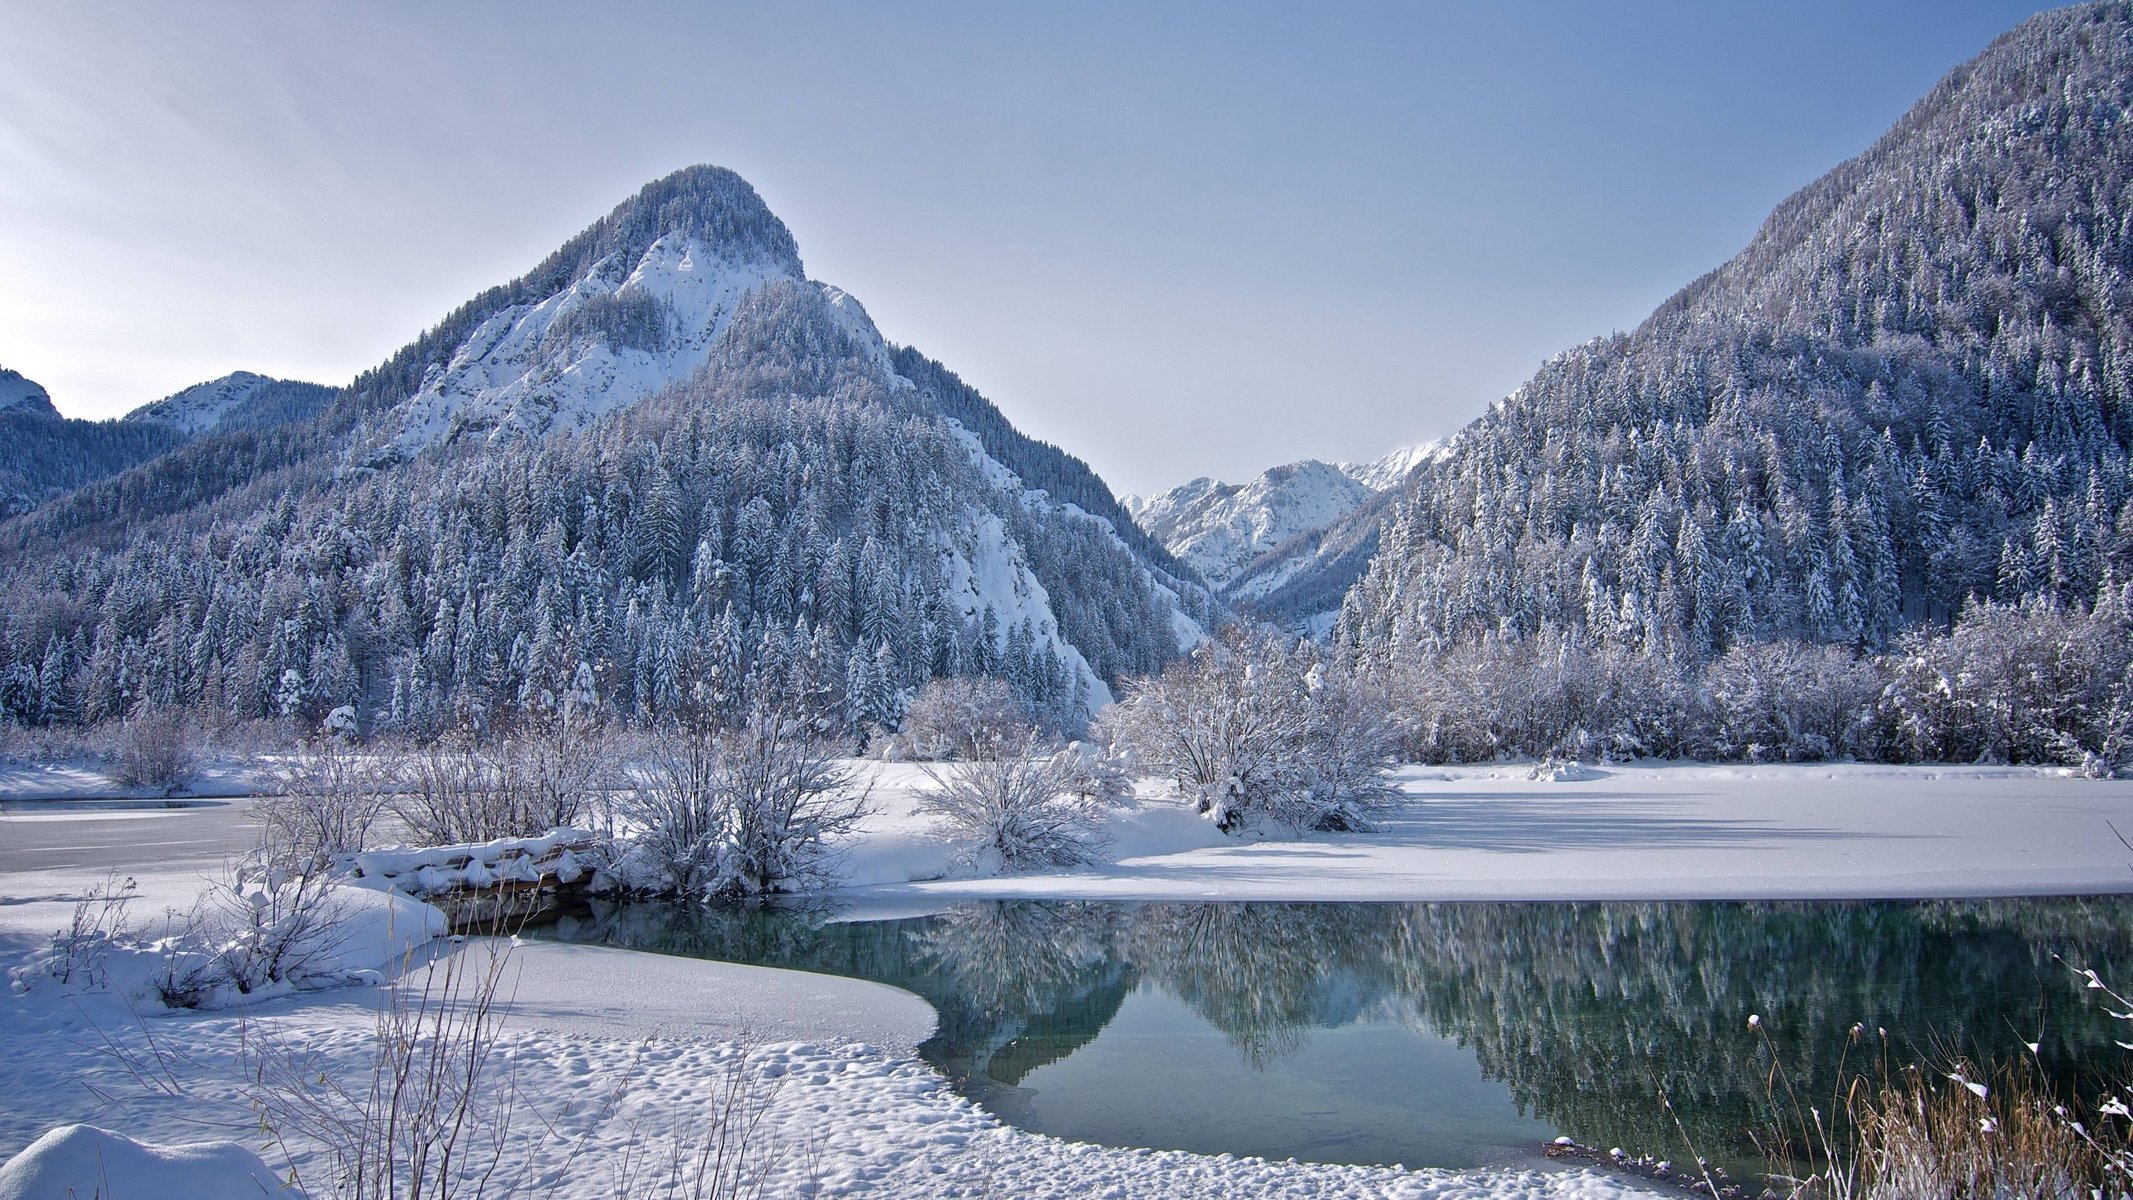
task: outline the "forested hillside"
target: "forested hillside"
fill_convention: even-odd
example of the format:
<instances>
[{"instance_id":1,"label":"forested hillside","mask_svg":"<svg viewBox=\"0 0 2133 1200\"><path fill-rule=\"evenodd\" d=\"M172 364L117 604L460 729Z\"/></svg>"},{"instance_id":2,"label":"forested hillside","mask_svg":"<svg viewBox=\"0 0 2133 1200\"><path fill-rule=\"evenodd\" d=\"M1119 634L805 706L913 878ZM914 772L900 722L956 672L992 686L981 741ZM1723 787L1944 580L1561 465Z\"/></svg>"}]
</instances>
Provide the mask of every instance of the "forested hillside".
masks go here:
<instances>
[{"instance_id":1,"label":"forested hillside","mask_svg":"<svg viewBox=\"0 0 2133 1200\"><path fill-rule=\"evenodd\" d=\"M1635 330L1566 352L1417 471L1387 527L1381 552L1347 601L1338 638L1354 654L1388 660L1477 641L1554 636L1655 654L1708 656L1740 640L1799 638L1878 650L1910 628L1945 629L1973 599L2088 605L2133 575L2133 291L2133 12L2115 2L2059 11L2031 20L1952 73L1870 149L1782 203L1742 255L1684 289Z\"/></svg>"}]
</instances>

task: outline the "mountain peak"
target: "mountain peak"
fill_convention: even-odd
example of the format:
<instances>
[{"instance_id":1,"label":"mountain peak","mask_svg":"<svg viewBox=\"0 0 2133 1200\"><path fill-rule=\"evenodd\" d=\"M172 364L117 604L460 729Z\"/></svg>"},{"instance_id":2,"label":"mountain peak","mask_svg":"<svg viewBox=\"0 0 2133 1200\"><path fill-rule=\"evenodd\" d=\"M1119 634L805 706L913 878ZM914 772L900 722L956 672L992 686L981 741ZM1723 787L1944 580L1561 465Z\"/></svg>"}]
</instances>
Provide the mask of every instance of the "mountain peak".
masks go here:
<instances>
[{"instance_id":1,"label":"mountain peak","mask_svg":"<svg viewBox=\"0 0 2133 1200\"><path fill-rule=\"evenodd\" d=\"M689 166L646 185L563 249L567 255L577 243L589 240L587 258L597 260L621 251L634 261L663 237L693 238L711 250L737 262L757 261L773 265L796 277L805 277L794 237L744 178L729 169L710 165Z\"/></svg>"},{"instance_id":2,"label":"mountain peak","mask_svg":"<svg viewBox=\"0 0 2133 1200\"><path fill-rule=\"evenodd\" d=\"M429 356L415 391L400 404L390 453L396 455L461 436L508 437L583 426L598 415L627 406L698 371L745 302L773 283L809 288L793 237L744 178L725 168L695 165L648 184L513 283L486 293L447 319L416 352ZM848 331L873 329L854 303L835 313Z\"/></svg>"},{"instance_id":3,"label":"mountain peak","mask_svg":"<svg viewBox=\"0 0 2133 1200\"><path fill-rule=\"evenodd\" d=\"M42 386L13 370L0 368L0 412L22 415L48 416L56 419L60 415L52 403L46 390Z\"/></svg>"}]
</instances>

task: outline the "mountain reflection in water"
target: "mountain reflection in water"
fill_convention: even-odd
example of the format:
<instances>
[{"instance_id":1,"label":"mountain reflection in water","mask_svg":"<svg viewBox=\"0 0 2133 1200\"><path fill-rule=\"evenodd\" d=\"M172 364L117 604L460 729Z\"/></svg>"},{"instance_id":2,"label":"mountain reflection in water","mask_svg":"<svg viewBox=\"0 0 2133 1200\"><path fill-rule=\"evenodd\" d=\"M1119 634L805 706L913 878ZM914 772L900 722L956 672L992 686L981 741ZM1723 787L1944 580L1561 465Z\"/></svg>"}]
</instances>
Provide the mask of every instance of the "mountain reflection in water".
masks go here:
<instances>
[{"instance_id":1,"label":"mountain reflection in water","mask_svg":"<svg viewBox=\"0 0 2133 1200\"><path fill-rule=\"evenodd\" d=\"M1683 1158L1689 1155L1660 1098L1670 1097L1699 1153L1741 1169L1754 1164L1750 1132L1768 1126L1766 1081L1773 1049L1806 1097L1830 1097L1853 1023L1887 1031L1891 1065L1967 1054L2004 1057L2036 1039L2043 1067L2065 1087L2092 1087L2094 1074L2123 1062L2111 1025L2066 964L2096 968L2106 979L2133 979L2133 899L2109 898L1919 902L1471 904L968 902L926 917L840 921L834 910L606 904L547 933L568 940L846 975L904 987L935 1005L940 1025L919 1053L964 1092L1013 1123L1078 1140L1284 1157L1462 1167L1528 1161L1556 1131L1586 1143ZM1877 1037L1851 1052L1851 1066L1877 1061ZM1760 1014L1769 1039L1746 1031L1748 1014Z\"/></svg>"}]
</instances>

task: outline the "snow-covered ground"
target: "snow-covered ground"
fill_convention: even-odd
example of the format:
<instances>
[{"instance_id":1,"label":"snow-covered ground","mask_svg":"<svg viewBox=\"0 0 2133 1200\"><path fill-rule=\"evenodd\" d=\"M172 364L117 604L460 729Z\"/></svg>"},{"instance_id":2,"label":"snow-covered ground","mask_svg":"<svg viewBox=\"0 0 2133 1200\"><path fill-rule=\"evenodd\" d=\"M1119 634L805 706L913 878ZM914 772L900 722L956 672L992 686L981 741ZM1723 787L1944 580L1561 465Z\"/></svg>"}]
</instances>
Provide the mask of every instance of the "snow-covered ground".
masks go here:
<instances>
[{"instance_id":1,"label":"snow-covered ground","mask_svg":"<svg viewBox=\"0 0 2133 1200\"><path fill-rule=\"evenodd\" d=\"M952 855L912 807L917 767L879 767L873 816L845 862L862 903L922 906L978 895L1326 899L1888 896L2133 891L2133 859L2111 828L2133 830L2133 783L2074 780L2050 771L1982 768L1618 766L1536 780L1528 766L1406 770L1412 803L1374 834L1235 841L1173 804L1147 798L1112 822L1114 865L1073 873L1000 879L947 879ZM792 1153L778 1194L796 1195L811 1172L830 1196L1624 1196L1641 1185L1589 1172L1456 1173L1292 1164L1074 1145L1006 1126L961 1097L911 1053L932 1028L932 1012L909 994L859 981L541 942L514 948L498 1059L513 1081L526 1135L506 1164L511 1178L544 1195L607 1196L626 1156L694 1127L740 1053L777 1081L765 1129ZM316 1069L355 1079L367 1060L380 990L356 988L285 998L249 1010L139 1017L109 998L63 996L50 987L0 999L0 1156L14 1154L53 1126L83 1120L161 1144L230 1138L281 1166L242 1100L241 1032L316 1057ZM132 863L136 925L189 902L223 850L241 849L249 835L242 800L218 809L70 809L48 804L0 815L9 851L0 861L0 964L20 964L111 866ZM316 1177L318 1157L299 1155L296 1165Z\"/></svg>"},{"instance_id":2,"label":"snow-covered ground","mask_svg":"<svg viewBox=\"0 0 2133 1200\"><path fill-rule=\"evenodd\" d=\"M911 1053L934 1025L931 1009L906 992L855 980L553 943L528 943L512 948L502 1031L492 1060L517 1099L519 1135L497 1179L538 1196L607 1197L629 1161L691 1137L717 1105L726 1075L743 1054L774 1086L761 1139L786 1155L775 1195L1151 1197L1612 1197L1633 1194L1633 1185L1589 1172L1459 1173L1295 1164L1082 1146L1011 1128L960 1096ZM245 1040L305 1056L306 1072L364 1082L380 990L342 989L236 1011L142 1016L107 997L64 996L44 988L0 1000L0 1041L9 1065L0 1075L0 1155L16 1154L52 1126L85 1121L152 1144L234 1140L285 1170L244 1100ZM0 958L19 963L100 874L0 875ZM137 871L143 917L187 899L196 878L184 870ZM322 1156L300 1152L293 1162L303 1179L320 1178ZM167 1158L122 1150L144 1171L162 1171ZM476 940L458 951L479 956L486 945Z\"/></svg>"},{"instance_id":3,"label":"snow-covered ground","mask_svg":"<svg viewBox=\"0 0 2133 1200\"><path fill-rule=\"evenodd\" d=\"M1437 901L1470 900L1912 898L2133 892L2133 853L2114 836L2114 827L2133 837L2133 781L2085 781L2057 768L1841 764L1725 765L1659 763L1567 768L1535 780L1532 764L1405 768L1400 776L1408 802L1371 833L1260 840L1225 837L1172 802L1145 798L1114 821L1110 864L1073 873L955 880L910 798L925 777L911 766L883 767L875 792L877 810L850 864L851 880L878 893L963 898L989 896L1166 899Z\"/></svg>"}]
</instances>

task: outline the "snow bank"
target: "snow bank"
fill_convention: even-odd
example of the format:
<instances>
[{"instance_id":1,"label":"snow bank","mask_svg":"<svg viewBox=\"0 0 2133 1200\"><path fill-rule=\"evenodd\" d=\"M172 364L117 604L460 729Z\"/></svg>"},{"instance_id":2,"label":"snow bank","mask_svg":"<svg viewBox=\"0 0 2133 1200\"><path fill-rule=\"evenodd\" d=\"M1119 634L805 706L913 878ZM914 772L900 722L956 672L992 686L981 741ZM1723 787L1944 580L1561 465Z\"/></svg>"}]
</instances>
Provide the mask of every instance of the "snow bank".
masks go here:
<instances>
[{"instance_id":1,"label":"snow bank","mask_svg":"<svg viewBox=\"0 0 2133 1200\"><path fill-rule=\"evenodd\" d=\"M566 885L586 876L593 869L578 858L596 844L597 836L590 831L571 827L560 827L540 836L417 848L393 847L354 855L353 872L357 878L378 881L420 896L433 896L464 888L479 889L502 883L538 883L547 875Z\"/></svg>"},{"instance_id":2,"label":"snow bank","mask_svg":"<svg viewBox=\"0 0 2133 1200\"><path fill-rule=\"evenodd\" d=\"M240 1200L244 1197L297 1197L298 1193L283 1188L273 1171L255 1153L233 1142L215 1141L178 1145L151 1144L83 1123L53 1128L0 1167L0 1200L53 1200L60 1197L105 1198L155 1197L159 1200Z\"/></svg>"},{"instance_id":3,"label":"snow bank","mask_svg":"<svg viewBox=\"0 0 2133 1200\"><path fill-rule=\"evenodd\" d=\"M165 913L163 928L138 931L98 930L78 938L48 938L7 973L17 993L47 988L108 993L137 1011L168 1006L209 1009L249 1006L280 997L334 987L383 983L420 947L447 932L448 920L438 909L385 889L358 885L299 885L277 880L218 885L201 894L189 914Z\"/></svg>"},{"instance_id":4,"label":"snow bank","mask_svg":"<svg viewBox=\"0 0 2133 1200\"><path fill-rule=\"evenodd\" d=\"M932 785L923 763L869 764L869 810L855 836L838 846L841 878L848 889L891 889L916 882L959 880L965 886L983 889L991 877L980 877L958 862L958 848L940 832L938 819L919 808L920 795ZM1117 860L1171 855L1256 842L1227 836L1179 802L1157 797L1130 797L1106 814L1099 827L1107 857ZM1014 889L1041 881L1071 878L1085 873L1071 875L1041 874L1008 877L1016 882L1002 885Z\"/></svg>"}]
</instances>

